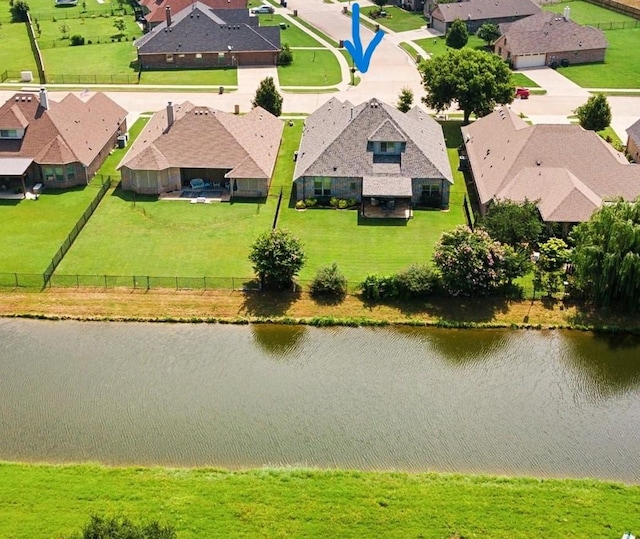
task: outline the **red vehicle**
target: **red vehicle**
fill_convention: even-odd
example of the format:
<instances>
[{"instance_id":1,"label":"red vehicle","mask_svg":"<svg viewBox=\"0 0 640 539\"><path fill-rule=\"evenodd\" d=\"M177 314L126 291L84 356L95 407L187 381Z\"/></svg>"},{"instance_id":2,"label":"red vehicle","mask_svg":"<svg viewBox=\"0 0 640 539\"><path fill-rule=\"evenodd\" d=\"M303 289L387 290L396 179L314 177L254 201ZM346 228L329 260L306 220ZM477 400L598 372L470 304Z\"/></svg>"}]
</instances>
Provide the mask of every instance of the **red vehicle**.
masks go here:
<instances>
[{"instance_id":1,"label":"red vehicle","mask_svg":"<svg viewBox=\"0 0 640 539\"><path fill-rule=\"evenodd\" d=\"M524 99L528 99L530 94L529 90L526 88L517 88L516 90L515 97L517 98Z\"/></svg>"}]
</instances>

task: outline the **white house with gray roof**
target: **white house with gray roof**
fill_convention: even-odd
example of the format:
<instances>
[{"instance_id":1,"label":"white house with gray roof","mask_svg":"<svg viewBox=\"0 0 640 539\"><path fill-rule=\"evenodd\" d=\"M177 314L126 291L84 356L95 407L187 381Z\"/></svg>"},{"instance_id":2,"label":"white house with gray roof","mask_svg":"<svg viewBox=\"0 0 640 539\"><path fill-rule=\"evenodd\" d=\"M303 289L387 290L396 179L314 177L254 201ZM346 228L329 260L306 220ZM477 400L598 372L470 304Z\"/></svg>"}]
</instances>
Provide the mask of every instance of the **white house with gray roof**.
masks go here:
<instances>
[{"instance_id":1,"label":"white house with gray roof","mask_svg":"<svg viewBox=\"0 0 640 539\"><path fill-rule=\"evenodd\" d=\"M411 217L411 207L422 203L443 208L448 208L450 187L453 179L441 126L424 111L416 107L405 113L374 98L357 106L333 98L307 118L295 167L294 180L297 201L312 198L327 199L333 197L346 199L354 198L361 202L363 215L381 217Z\"/></svg>"}]
</instances>

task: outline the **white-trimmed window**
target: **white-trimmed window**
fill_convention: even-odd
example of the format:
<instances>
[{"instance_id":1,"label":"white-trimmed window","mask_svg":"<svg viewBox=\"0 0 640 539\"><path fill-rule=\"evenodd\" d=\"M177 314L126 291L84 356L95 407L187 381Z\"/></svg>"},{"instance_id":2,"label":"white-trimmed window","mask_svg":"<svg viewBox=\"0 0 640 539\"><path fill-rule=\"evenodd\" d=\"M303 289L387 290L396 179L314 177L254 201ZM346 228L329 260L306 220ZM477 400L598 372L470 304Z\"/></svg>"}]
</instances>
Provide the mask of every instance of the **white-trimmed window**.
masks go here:
<instances>
[{"instance_id":1,"label":"white-trimmed window","mask_svg":"<svg viewBox=\"0 0 640 539\"><path fill-rule=\"evenodd\" d=\"M331 177L322 177L320 178L314 178L314 192L315 196L331 196Z\"/></svg>"}]
</instances>

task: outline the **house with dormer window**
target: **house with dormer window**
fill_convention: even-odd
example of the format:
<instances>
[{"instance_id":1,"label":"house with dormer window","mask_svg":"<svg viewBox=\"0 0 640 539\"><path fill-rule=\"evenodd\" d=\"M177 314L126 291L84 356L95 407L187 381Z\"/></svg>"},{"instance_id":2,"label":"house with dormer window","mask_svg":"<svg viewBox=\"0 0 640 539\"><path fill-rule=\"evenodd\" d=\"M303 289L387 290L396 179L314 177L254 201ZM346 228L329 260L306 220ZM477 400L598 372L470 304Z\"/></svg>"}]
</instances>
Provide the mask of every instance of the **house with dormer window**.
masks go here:
<instances>
[{"instance_id":1,"label":"house with dormer window","mask_svg":"<svg viewBox=\"0 0 640 539\"><path fill-rule=\"evenodd\" d=\"M297 201L311 198L328 199L332 197L359 200L363 217L411 218L413 207L418 205L445 208L449 206L449 193L453 180L442 129L439 124L424 111L416 107L405 113L374 98L358 106L333 98L306 119L300 147L297 155L294 179Z\"/></svg>"},{"instance_id":2,"label":"house with dormer window","mask_svg":"<svg viewBox=\"0 0 640 539\"><path fill-rule=\"evenodd\" d=\"M39 93L21 92L14 95L0 107L0 191L16 191L25 193L29 187L39 183L50 188L64 188L87 183L109 154L116 142L117 136L125 133L127 112L104 94L98 92L86 101L70 93L58 103L50 99L46 89L41 89Z\"/></svg>"}]
</instances>

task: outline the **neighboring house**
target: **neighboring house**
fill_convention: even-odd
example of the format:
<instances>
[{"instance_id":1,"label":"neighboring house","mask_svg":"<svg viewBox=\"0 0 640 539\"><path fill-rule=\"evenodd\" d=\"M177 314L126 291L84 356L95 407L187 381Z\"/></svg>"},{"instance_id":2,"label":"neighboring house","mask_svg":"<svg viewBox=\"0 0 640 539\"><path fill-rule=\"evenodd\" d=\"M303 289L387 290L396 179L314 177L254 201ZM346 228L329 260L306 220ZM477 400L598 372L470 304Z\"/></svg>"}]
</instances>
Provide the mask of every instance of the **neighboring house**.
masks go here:
<instances>
[{"instance_id":1,"label":"neighboring house","mask_svg":"<svg viewBox=\"0 0 640 539\"><path fill-rule=\"evenodd\" d=\"M446 34L452 22L457 19L465 21L467 25L469 32L474 33L482 24L487 23L499 24L507 22L511 22L539 13L542 9L531 0L465 0L460 2L442 3L426 2L424 9L425 16L430 17L430 26L434 29Z\"/></svg>"},{"instance_id":2,"label":"neighboring house","mask_svg":"<svg viewBox=\"0 0 640 539\"><path fill-rule=\"evenodd\" d=\"M294 181L297 201L307 198L354 198L361 202L364 216L389 217L410 217L412 206L422 202L447 209L449 202L449 192L453 179L441 126L422 110L416 107L405 113L374 98L358 106L333 98L307 118L296 162Z\"/></svg>"},{"instance_id":3,"label":"neighboring house","mask_svg":"<svg viewBox=\"0 0 640 539\"><path fill-rule=\"evenodd\" d=\"M159 194L193 188L195 179L200 185L234 197L263 197L267 195L279 148L283 127L282 121L258 106L243 116L236 115L198 106L188 102L175 106L170 102L165 109L154 114L118 167L121 172L121 185L123 189L145 194Z\"/></svg>"},{"instance_id":4,"label":"neighboring house","mask_svg":"<svg viewBox=\"0 0 640 539\"><path fill-rule=\"evenodd\" d=\"M150 29L166 21L166 8L170 6L173 13L178 13L184 9L190 7L194 0L141 0L139 3L142 7L145 13L144 17L149 29ZM232 9L239 10L247 10L247 0L198 0L207 7L216 10Z\"/></svg>"},{"instance_id":5,"label":"neighboring house","mask_svg":"<svg viewBox=\"0 0 640 539\"><path fill-rule=\"evenodd\" d=\"M391 0L388 4L394 5L406 10L415 12L418 11L422 12L424 9L424 4L425 4L424 0Z\"/></svg>"},{"instance_id":6,"label":"neighboring house","mask_svg":"<svg viewBox=\"0 0 640 539\"><path fill-rule=\"evenodd\" d=\"M628 136L627 143L627 154L632 158L635 163L640 163L640 119L631 126L626 130Z\"/></svg>"},{"instance_id":7,"label":"neighboring house","mask_svg":"<svg viewBox=\"0 0 640 539\"><path fill-rule=\"evenodd\" d=\"M63 188L87 183L104 161L115 144L118 136L126 132L126 111L102 93L96 93L86 102L70 93L62 101L56 102L50 99L45 88L38 93L17 93L0 108L0 187L19 189L24 193L27 187L40 183L49 188Z\"/></svg>"},{"instance_id":8,"label":"neighboring house","mask_svg":"<svg viewBox=\"0 0 640 539\"><path fill-rule=\"evenodd\" d=\"M618 152L593 131L588 131L577 125L530 125L509 109L502 108L462 128L466 155L462 155L461 165L463 169L466 159L477 191L481 214L485 213L488 205L492 200L505 199L521 202L525 200L536 201L544 222L569 224L586 221L607 200L620 197L626 200L633 200L640 195L640 165L629 164L624 155Z\"/></svg>"},{"instance_id":9,"label":"neighboring house","mask_svg":"<svg viewBox=\"0 0 640 539\"><path fill-rule=\"evenodd\" d=\"M263 65L276 65L279 52L281 51L279 26L259 27L259 17L250 15L249 11L232 9L213 11L198 0L173 16L170 6L166 6L166 20L135 42L138 53L138 61L142 69L161 69L206 68L232 66Z\"/></svg>"},{"instance_id":10,"label":"neighboring house","mask_svg":"<svg viewBox=\"0 0 640 539\"><path fill-rule=\"evenodd\" d=\"M543 12L512 23L499 25L502 35L494 44L494 52L511 63L514 69L551 65L555 66L573 64L603 62L608 44L602 31L589 26L582 26L570 20L570 7L565 7L564 16L549 12Z\"/></svg>"}]
</instances>

